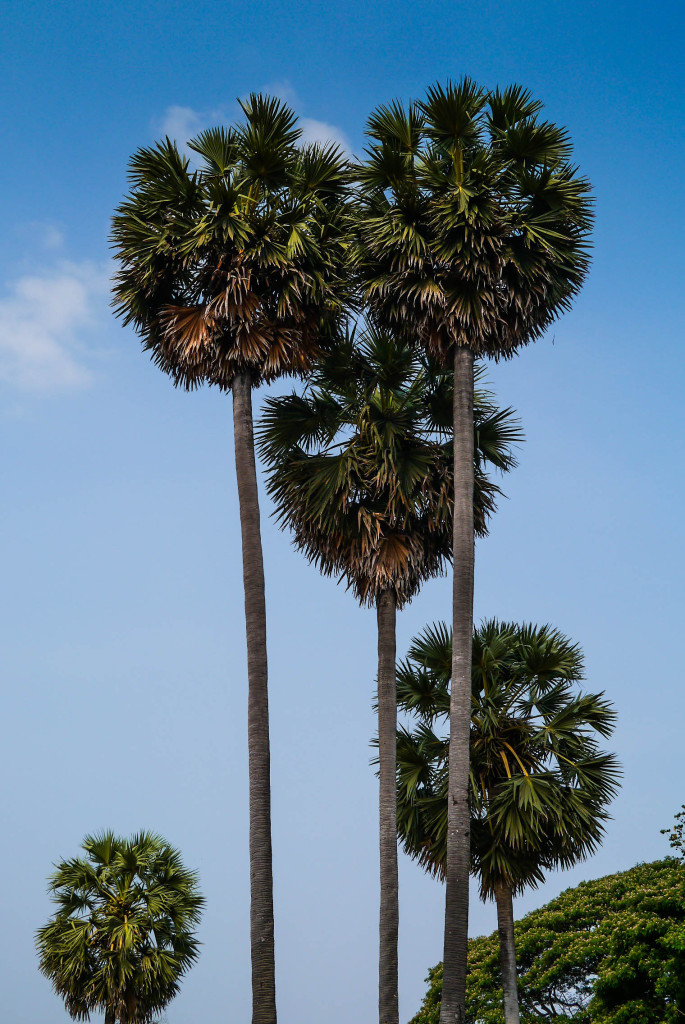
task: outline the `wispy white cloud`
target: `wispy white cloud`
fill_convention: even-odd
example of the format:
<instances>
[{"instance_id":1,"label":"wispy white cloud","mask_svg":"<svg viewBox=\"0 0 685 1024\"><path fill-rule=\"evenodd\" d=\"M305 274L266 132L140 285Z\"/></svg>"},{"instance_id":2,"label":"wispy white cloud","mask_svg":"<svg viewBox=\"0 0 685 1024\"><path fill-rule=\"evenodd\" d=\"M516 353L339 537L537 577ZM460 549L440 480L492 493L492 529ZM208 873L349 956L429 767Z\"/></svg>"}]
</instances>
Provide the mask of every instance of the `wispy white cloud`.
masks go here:
<instances>
[{"instance_id":1,"label":"wispy white cloud","mask_svg":"<svg viewBox=\"0 0 685 1024\"><path fill-rule=\"evenodd\" d=\"M64 244L64 236L61 230L53 224L49 224L39 225L42 229L42 244L45 249L52 250L58 250L63 248Z\"/></svg>"},{"instance_id":2,"label":"wispy white cloud","mask_svg":"<svg viewBox=\"0 0 685 1024\"><path fill-rule=\"evenodd\" d=\"M89 384L92 376L87 364L87 353L82 339L84 330L94 325L96 300L107 292L108 276L88 263L70 263L63 261L48 268L21 276L8 283L4 295L0 295L0 382L18 390L48 393L80 389Z\"/></svg>"},{"instance_id":3,"label":"wispy white cloud","mask_svg":"<svg viewBox=\"0 0 685 1024\"><path fill-rule=\"evenodd\" d=\"M346 134L340 127L314 118L300 116L299 122L302 133L302 142L307 143L316 142L337 144L347 154L351 154L351 146ZM291 106L298 112L303 106L294 87L288 79L277 81L266 85L263 91L278 97Z\"/></svg>"},{"instance_id":4,"label":"wispy white cloud","mask_svg":"<svg viewBox=\"0 0 685 1024\"><path fill-rule=\"evenodd\" d=\"M302 142L307 143L317 142L327 144L333 143L337 145L346 153L351 153L351 147L346 135L339 127L312 118L302 117L299 122L302 132Z\"/></svg>"},{"instance_id":5,"label":"wispy white cloud","mask_svg":"<svg viewBox=\"0 0 685 1024\"><path fill-rule=\"evenodd\" d=\"M203 117L199 112L188 106L172 105L166 109L160 125L161 133L182 145L184 144L203 127Z\"/></svg>"},{"instance_id":6,"label":"wispy white cloud","mask_svg":"<svg viewBox=\"0 0 685 1024\"><path fill-rule=\"evenodd\" d=\"M36 220L21 223L14 226L12 230L21 251L30 250L33 254L37 250L46 250L54 253L64 248L64 233L56 223Z\"/></svg>"},{"instance_id":7,"label":"wispy white cloud","mask_svg":"<svg viewBox=\"0 0 685 1024\"><path fill-rule=\"evenodd\" d=\"M180 149L186 151L186 155L193 157L192 151L187 150L187 142L204 129L233 120L221 109L207 110L197 110L188 106L173 105L167 107L162 118L158 123L160 133L175 141Z\"/></svg>"},{"instance_id":8,"label":"wispy white cloud","mask_svg":"<svg viewBox=\"0 0 685 1024\"><path fill-rule=\"evenodd\" d=\"M291 106L296 107L299 105L299 99L296 91L290 81L286 79L280 79L267 84L263 87L262 91L267 94L277 97Z\"/></svg>"},{"instance_id":9,"label":"wispy white cloud","mask_svg":"<svg viewBox=\"0 0 685 1024\"><path fill-rule=\"evenodd\" d=\"M184 150L188 140L204 129L212 125L233 121L239 112L236 106L231 115L221 109L201 111L188 106L172 105L167 108L158 124L161 134L170 136ZM309 117L299 117L299 125L302 131L301 141L305 143L319 142L337 144L347 153L352 152L348 138L341 128L326 122ZM295 91L288 81L280 81L265 87L263 91L278 97L298 110L301 105Z\"/></svg>"}]
</instances>

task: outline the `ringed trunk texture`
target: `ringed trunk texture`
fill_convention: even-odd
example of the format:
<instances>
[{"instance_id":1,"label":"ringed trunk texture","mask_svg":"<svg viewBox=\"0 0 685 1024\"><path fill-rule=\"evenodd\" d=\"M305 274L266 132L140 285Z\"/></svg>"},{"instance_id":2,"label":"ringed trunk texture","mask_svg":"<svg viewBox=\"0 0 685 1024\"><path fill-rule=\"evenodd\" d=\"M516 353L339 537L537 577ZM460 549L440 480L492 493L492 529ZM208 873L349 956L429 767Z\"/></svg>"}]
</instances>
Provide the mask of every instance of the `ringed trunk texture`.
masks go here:
<instances>
[{"instance_id":1,"label":"ringed trunk texture","mask_svg":"<svg viewBox=\"0 0 685 1024\"><path fill-rule=\"evenodd\" d=\"M232 385L236 468L241 524L248 672L249 829L250 881L251 902L250 906L253 1024L276 1024L273 891L270 792L270 761L265 589L252 414L252 384L248 373L235 376Z\"/></svg>"},{"instance_id":2,"label":"ringed trunk texture","mask_svg":"<svg viewBox=\"0 0 685 1024\"><path fill-rule=\"evenodd\" d=\"M468 348L455 345L453 417L454 440L453 593L453 644L450 710L450 740L448 792L448 816L446 846L446 897L442 994L440 1024L464 1024L468 928L470 831L470 816L468 800L473 613L474 557L474 527L473 512L474 466L473 408L474 396L474 356Z\"/></svg>"},{"instance_id":3,"label":"ringed trunk texture","mask_svg":"<svg viewBox=\"0 0 685 1024\"><path fill-rule=\"evenodd\" d=\"M396 757L397 725L396 671L396 598L394 592L386 591L377 598L378 648L378 710L380 791L379 797L380 871L379 977L379 1024L399 1024L398 997L398 936L399 914L398 888Z\"/></svg>"},{"instance_id":4,"label":"ringed trunk texture","mask_svg":"<svg viewBox=\"0 0 685 1024\"><path fill-rule=\"evenodd\" d=\"M495 891L495 896L497 909L499 944L499 954L503 989L505 1024L520 1024L515 944L512 890L506 886L498 886Z\"/></svg>"}]
</instances>

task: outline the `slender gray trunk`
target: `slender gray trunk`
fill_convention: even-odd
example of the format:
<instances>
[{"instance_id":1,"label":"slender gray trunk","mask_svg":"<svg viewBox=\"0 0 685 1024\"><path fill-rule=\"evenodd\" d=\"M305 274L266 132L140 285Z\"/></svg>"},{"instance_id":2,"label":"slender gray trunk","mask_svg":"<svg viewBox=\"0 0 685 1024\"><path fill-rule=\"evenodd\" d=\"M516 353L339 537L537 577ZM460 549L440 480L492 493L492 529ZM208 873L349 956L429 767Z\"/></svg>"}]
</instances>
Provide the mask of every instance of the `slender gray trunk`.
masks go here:
<instances>
[{"instance_id":1,"label":"slender gray trunk","mask_svg":"<svg viewBox=\"0 0 685 1024\"><path fill-rule=\"evenodd\" d=\"M512 889L503 885L496 888L495 895L497 910L499 942L499 953L504 1001L505 1024L520 1024L514 928Z\"/></svg>"},{"instance_id":2,"label":"slender gray trunk","mask_svg":"<svg viewBox=\"0 0 685 1024\"><path fill-rule=\"evenodd\" d=\"M398 997L398 935L399 913L398 890L397 815L396 760L397 721L396 675L396 600L394 592L386 591L377 598L378 646L378 721L380 792L379 799L380 865L379 988L379 1024L399 1024Z\"/></svg>"},{"instance_id":3,"label":"slender gray trunk","mask_svg":"<svg viewBox=\"0 0 685 1024\"><path fill-rule=\"evenodd\" d=\"M251 905L250 910L253 1011L252 1024L276 1024L273 891L270 795L270 764L265 589L252 414L252 387L249 374L236 375L232 385L236 468L241 524L248 672L249 831Z\"/></svg>"},{"instance_id":4,"label":"slender gray trunk","mask_svg":"<svg viewBox=\"0 0 685 1024\"><path fill-rule=\"evenodd\" d=\"M453 644L450 710L450 742L446 852L446 896L442 998L439 1024L463 1024L465 1017L465 997L468 929L470 818L468 798L473 612L474 551L473 493L474 487L474 448L473 425L474 361L472 352L467 347L455 347L453 416L454 440L453 595Z\"/></svg>"}]
</instances>

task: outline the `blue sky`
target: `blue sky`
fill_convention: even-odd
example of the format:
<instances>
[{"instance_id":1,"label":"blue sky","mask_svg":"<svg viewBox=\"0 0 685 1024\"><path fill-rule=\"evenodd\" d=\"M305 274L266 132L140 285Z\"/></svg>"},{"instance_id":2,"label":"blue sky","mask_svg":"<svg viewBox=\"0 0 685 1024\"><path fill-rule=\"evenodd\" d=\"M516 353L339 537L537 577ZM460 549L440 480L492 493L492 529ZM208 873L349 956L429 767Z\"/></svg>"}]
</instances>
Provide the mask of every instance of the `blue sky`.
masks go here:
<instances>
[{"instance_id":1,"label":"blue sky","mask_svg":"<svg viewBox=\"0 0 685 1024\"><path fill-rule=\"evenodd\" d=\"M267 88L291 99L309 135L333 137L360 152L365 118L377 102L417 96L434 80L466 73L487 86L517 81L529 87L574 137L576 159L596 187L597 219L593 270L575 308L537 345L490 373L500 400L519 409L527 439L490 538L477 546L476 615L552 622L584 645L590 687L606 690L621 714L615 745L626 771L604 847L591 861L520 900L519 912L540 904L569 884L664 854L664 828L685 799L680 757L685 700L680 660L685 566L682 541L685 363L682 350L683 7L677 3L499 2L338 3L25 3L4 6L0 93L3 245L0 250L0 471L3 484L2 602L4 906L0 954L0 1018L20 1024L58 1024L68 1017L36 969L31 937L50 909L43 885L53 860L74 853L84 833L102 828L160 830L200 872L208 904L202 928L203 953L168 1012L169 1024L249 1019L245 665L239 540L229 400L215 393L178 394L140 352L136 338L113 320L108 305L108 221L124 189L128 156L167 130L178 137L236 114L236 96ZM376 781L369 767L376 618L302 562L270 520L263 500L270 648L279 1013L283 1024L341 1024L373 1018L376 1002ZM408 861L401 865L401 1015L407 1020L420 1003L426 969L440 957L443 891ZM399 650L430 620L450 616L448 581L432 582L400 618ZM472 932L493 930L494 910L473 900Z\"/></svg>"}]
</instances>

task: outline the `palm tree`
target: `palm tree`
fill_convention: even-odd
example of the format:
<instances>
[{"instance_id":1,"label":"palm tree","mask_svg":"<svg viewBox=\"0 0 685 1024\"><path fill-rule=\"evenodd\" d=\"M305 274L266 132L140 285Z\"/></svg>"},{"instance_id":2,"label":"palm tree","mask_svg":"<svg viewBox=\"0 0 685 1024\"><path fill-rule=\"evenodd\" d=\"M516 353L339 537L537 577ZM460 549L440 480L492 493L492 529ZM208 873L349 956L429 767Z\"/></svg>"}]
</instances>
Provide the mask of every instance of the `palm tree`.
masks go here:
<instances>
[{"instance_id":1,"label":"palm tree","mask_svg":"<svg viewBox=\"0 0 685 1024\"><path fill-rule=\"evenodd\" d=\"M302 394L267 400L259 434L259 451L269 466L268 485L281 522L292 529L296 546L326 574L343 577L361 603L377 607L378 661L380 881L379 1024L398 1024L398 904L395 751L397 720L395 686L396 612L415 595L423 581L439 573L451 553L452 458L449 434L452 378L391 333L368 328L358 346L351 335L319 363ZM489 392L478 391L474 413L475 457L474 518L478 534L483 534L500 490L486 477L486 465L505 471L515 464L511 447L522 435L510 409L497 409Z\"/></svg>"},{"instance_id":2,"label":"palm tree","mask_svg":"<svg viewBox=\"0 0 685 1024\"><path fill-rule=\"evenodd\" d=\"M453 661L450 724L452 750L447 855L442 1024L463 1023L468 923L469 822L468 804L470 667L473 620L474 533L472 521L473 459L471 447L475 357L505 358L541 335L558 314L569 307L587 272L591 204L588 184L569 163L571 148L566 131L539 117L542 105L518 86L487 93L468 79L429 88L425 101L404 106L398 102L377 109L368 120L369 145L361 168L360 265L367 303L378 318L404 328L453 373L454 480L453 559Z\"/></svg>"},{"instance_id":3,"label":"palm tree","mask_svg":"<svg viewBox=\"0 0 685 1024\"><path fill-rule=\"evenodd\" d=\"M603 837L608 805L617 788L620 771L615 756L600 751L596 737L608 738L614 729L615 713L603 694L580 692L576 685L583 677L583 658L579 647L554 628L489 621L481 625L473 636L470 794L472 821L471 863L480 883L481 898L496 900L506 1024L519 1024L513 913L513 895L542 882L545 870L568 867L592 853ZM398 672L399 706L415 720L414 728L398 732L398 830L405 850L430 872L444 879L447 853L449 740L435 735L435 722L448 716L450 707L451 635L445 623L428 628L414 641Z\"/></svg>"},{"instance_id":4,"label":"palm tree","mask_svg":"<svg viewBox=\"0 0 685 1024\"><path fill-rule=\"evenodd\" d=\"M132 323L155 362L179 385L189 389L206 382L232 392L236 466L241 523L249 688L248 703L252 984L254 1024L276 1024L265 589L253 435L252 388L281 375L305 372L333 330L346 292L339 272L344 253L344 215L347 172L344 158L336 147L296 146L300 135L293 112L278 100L254 94L242 105L245 120L230 129L208 129L189 144L202 163L196 171L169 140L135 153L130 164L131 191L113 216L113 240L120 267L114 286L114 303L125 324Z\"/></svg>"},{"instance_id":5,"label":"palm tree","mask_svg":"<svg viewBox=\"0 0 685 1024\"><path fill-rule=\"evenodd\" d=\"M117 837L111 832L85 837L82 846L86 856L59 862L49 881L49 890L57 909L47 924L38 930L36 940L41 972L51 981L73 1020L88 1020L90 1012L105 1012L105 1024L148 1024L178 993L180 980L197 958L198 946L195 931L204 901L198 890L197 875L184 867L179 853L158 835L143 831L129 839Z\"/></svg>"}]
</instances>

